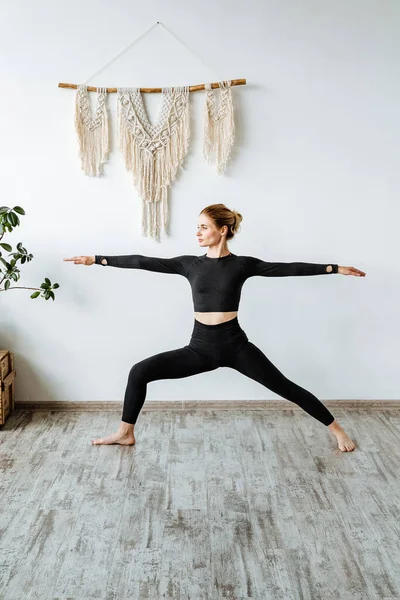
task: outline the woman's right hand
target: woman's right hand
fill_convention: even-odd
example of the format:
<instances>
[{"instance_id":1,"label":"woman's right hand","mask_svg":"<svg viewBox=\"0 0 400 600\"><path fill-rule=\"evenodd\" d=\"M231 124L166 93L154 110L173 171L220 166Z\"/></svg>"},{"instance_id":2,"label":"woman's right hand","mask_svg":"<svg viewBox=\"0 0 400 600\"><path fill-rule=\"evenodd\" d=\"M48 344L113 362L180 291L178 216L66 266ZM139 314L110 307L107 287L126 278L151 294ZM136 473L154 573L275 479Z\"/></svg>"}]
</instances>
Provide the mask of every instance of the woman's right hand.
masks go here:
<instances>
[{"instance_id":1,"label":"woman's right hand","mask_svg":"<svg viewBox=\"0 0 400 600\"><path fill-rule=\"evenodd\" d=\"M93 265L95 262L95 256L73 256L75 257L67 258L62 259L67 262L70 261L74 262L74 264L82 264L88 266Z\"/></svg>"},{"instance_id":2,"label":"woman's right hand","mask_svg":"<svg viewBox=\"0 0 400 600\"><path fill-rule=\"evenodd\" d=\"M362 271L351 266L350 267L344 266L338 266L338 273L344 275L349 275L361 277L365 277L366 273Z\"/></svg>"}]
</instances>

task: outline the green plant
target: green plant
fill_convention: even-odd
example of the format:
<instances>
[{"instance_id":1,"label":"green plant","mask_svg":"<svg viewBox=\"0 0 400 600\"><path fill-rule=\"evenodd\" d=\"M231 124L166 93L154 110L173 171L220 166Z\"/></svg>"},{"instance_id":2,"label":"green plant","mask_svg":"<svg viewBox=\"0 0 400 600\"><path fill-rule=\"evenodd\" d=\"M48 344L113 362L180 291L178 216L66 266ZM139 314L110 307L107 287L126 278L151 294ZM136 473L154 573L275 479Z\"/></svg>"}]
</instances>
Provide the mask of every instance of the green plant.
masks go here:
<instances>
[{"instance_id":1,"label":"green plant","mask_svg":"<svg viewBox=\"0 0 400 600\"><path fill-rule=\"evenodd\" d=\"M47 300L51 299L55 300L54 290L60 287L58 283L51 284L51 281L46 277L40 288L34 288L18 286L11 286L12 281L18 282L20 278L20 271L18 265L18 260L22 264L32 261L33 255L28 253L25 247L23 247L21 241L17 244L15 253L12 250L12 246L6 243L1 241L6 232L11 233L15 227L20 226L20 220L18 215L25 215L24 209L16 205L13 209L3 205L0 209L0 247L4 250L9 253L7 261L0 250L0 293L12 289L22 289L37 290L30 296L33 300L40 295Z\"/></svg>"}]
</instances>

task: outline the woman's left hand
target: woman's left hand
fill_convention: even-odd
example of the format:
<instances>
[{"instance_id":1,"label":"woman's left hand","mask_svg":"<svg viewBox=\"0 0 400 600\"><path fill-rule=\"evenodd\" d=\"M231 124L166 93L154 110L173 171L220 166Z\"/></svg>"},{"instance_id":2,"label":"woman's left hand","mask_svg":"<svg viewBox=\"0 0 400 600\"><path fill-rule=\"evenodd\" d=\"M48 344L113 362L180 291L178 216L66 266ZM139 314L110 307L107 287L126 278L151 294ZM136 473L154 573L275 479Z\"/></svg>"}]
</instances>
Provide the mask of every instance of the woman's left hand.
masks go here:
<instances>
[{"instance_id":1,"label":"woman's left hand","mask_svg":"<svg viewBox=\"0 0 400 600\"><path fill-rule=\"evenodd\" d=\"M338 266L338 273L340 274L347 275L351 275L359 277L365 277L366 273L360 270L353 267L342 266Z\"/></svg>"}]
</instances>

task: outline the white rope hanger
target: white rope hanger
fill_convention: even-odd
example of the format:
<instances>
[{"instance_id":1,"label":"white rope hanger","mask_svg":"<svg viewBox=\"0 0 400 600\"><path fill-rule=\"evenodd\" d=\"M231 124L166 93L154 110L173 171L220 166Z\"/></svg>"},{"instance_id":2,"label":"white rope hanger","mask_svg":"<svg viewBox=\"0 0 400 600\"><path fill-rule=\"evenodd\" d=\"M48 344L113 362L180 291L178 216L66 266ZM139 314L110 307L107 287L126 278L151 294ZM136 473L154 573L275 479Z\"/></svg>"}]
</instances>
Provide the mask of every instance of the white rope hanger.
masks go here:
<instances>
[{"instance_id":1,"label":"white rope hanger","mask_svg":"<svg viewBox=\"0 0 400 600\"><path fill-rule=\"evenodd\" d=\"M94 73L85 79L83 83L85 86L89 79L92 79L126 52L136 43L150 32L154 28L158 25L161 26L207 68L213 72L213 70L203 62L201 58L196 55L192 50L161 22L158 21L147 29L121 50ZM140 88L140 92L151 93L161 93L163 88ZM57 87L71 89L77 89L79 84L59 83ZM197 91L206 89L204 84L199 84L197 85L189 86L189 92ZM242 85L246 85L246 79L236 79L231 81L231 86ZM113 88L105 88L108 93L115 93L119 90L117 87ZM98 87L86 86L88 92L92 92L98 91ZM219 87L219 82L214 82L210 84L212 90Z\"/></svg>"}]
</instances>

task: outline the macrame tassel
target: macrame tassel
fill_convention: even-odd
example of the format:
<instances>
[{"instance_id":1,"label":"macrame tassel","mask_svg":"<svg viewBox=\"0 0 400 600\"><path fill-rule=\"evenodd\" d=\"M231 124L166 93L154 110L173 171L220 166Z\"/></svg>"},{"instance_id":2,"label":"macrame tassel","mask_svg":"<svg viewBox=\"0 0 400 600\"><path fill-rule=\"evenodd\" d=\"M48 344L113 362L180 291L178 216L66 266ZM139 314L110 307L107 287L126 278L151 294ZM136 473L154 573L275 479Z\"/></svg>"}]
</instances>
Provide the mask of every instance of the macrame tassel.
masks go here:
<instances>
[{"instance_id":1,"label":"macrame tassel","mask_svg":"<svg viewBox=\"0 0 400 600\"><path fill-rule=\"evenodd\" d=\"M125 159L126 168L133 173L134 184L142 200L142 235L150 236L159 242L162 233L166 234L169 223L168 188L175 179L177 171L187 153L190 139L189 104L189 87L163 89L160 116L155 125L151 125L147 117L139 89L120 88L117 109L119 147Z\"/></svg>"},{"instance_id":2,"label":"macrame tassel","mask_svg":"<svg viewBox=\"0 0 400 600\"><path fill-rule=\"evenodd\" d=\"M220 93L220 100L218 112L216 109L216 99L214 91L209 83L205 84L206 94L204 113L204 132L203 155L205 160L211 164L215 155L216 168L219 175L225 171L230 155L235 136L234 115L231 87L231 81L219 81Z\"/></svg>"},{"instance_id":3,"label":"macrame tassel","mask_svg":"<svg viewBox=\"0 0 400 600\"><path fill-rule=\"evenodd\" d=\"M97 106L93 119L91 116L91 111L87 89L86 85L79 85L76 94L75 127L78 136L79 152L81 162L81 167L85 174L89 176L100 176L103 172L103 163L106 162L109 149L109 129L106 102L107 92L106 88L98 88L97 97Z\"/></svg>"}]
</instances>

